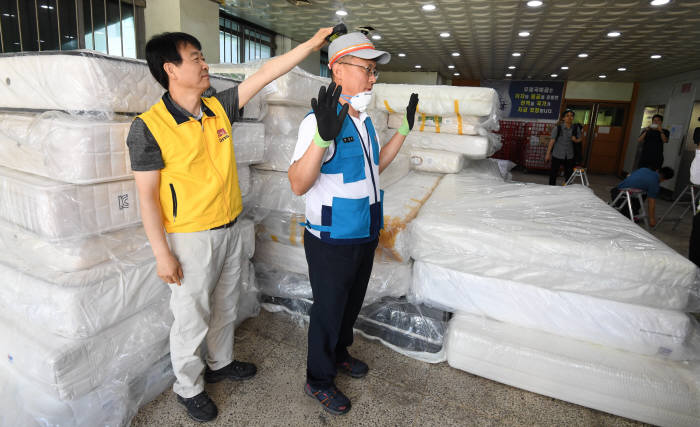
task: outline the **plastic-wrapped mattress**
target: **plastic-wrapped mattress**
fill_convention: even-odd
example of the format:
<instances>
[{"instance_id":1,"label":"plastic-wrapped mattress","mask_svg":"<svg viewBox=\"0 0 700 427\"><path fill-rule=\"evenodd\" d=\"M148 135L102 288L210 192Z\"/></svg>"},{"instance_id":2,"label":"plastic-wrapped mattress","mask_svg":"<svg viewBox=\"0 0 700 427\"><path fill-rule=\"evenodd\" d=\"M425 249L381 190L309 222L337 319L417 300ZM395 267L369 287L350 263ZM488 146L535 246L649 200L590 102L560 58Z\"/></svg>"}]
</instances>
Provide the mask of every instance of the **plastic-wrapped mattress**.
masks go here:
<instances>
[{"instance_id":1,"label":"plastic-wrapped mattress","mask_svg":"<svg viewBox=\"0 0 700 427\"><path fill-rule=\"evenodd\" d=\"M421 114L416 114L414 121L414 127L411 132L411 135L419 134L422 135L432 135L434 134L468 136L487 135L489 130L484 126L490 124L485 122L483 124L478 117L472 116L463 117L459 116L452 117L428 116ZM391 130L397 129L401 126L405 112L393 113L388 116L387 127Z\"/></svg>"},{"instance_id":2,"label":"plastic-wrapped mattress","mask_svg":"<svg viewBox=\"0 0 700 427\"><path fill-rule=\"evenodd\" d=\"M263 169L281 171L287 171L290 165L294 152L298 138L298 132L299 126L306 116L311 110L310 106L305 107L281 105L268 105L268 113L263 120L265 128L265 151L263 162L256 167Z\"/></svg>"},{"instance_id":3,"label":"plastic-wrapped mattress","mask_svg":"<svg viewBox=\"0 0 700 427\"><path fill-rule=\"evenodd\" d=\"M299 213L305 213L305 198L296 195L292 192L287 173L283 172L262 170L255 167L252 170L252 192L255 196L255 208L264 211L270 210Z\"/></svg>"},{"instance_id":4,"label":"plastic-wrapped mattress","mask_svg":"<svg viewBox=\"0 0 700 427\"><path fill-rule=\"evenodd\" d=\"M133 118L118 115L109 120L106 115L90 116L71 115L56 111L41 113L0 113L0 165L10 168L70 183L85 184L130 178L131 170L126 140Z\"/></svg>"},{"instance_id":5,"label":"plastic-wrapped mattress","mask_svg":"<svg viewBox=\"0 0 700 427\"><path fill-rule=\"evenodd\" d=\"M80 338L92 336L132 315L158 298L169 293L169 288L157 276L155 263L150 246L116 260L107 262L86 270L69 273L58 272L42 266L40 261L29 257L26 261L19 256L7 253L1 254L0 275L3 279L0 289L0 311L19 319L23 319L47 332L71 338Z\"/></svg>"},{"instance_id":6,"label":"plastic-wrapped mattress","mask_svg":"<svg viewBox=\"0 0 700 427\"><path fill-rule=\"evenodd\" d=\"M385 189L383 212L384 216L384 228L380 233L379 246L388 251L393 259L403 262L408 262L410 255L410 238L406 230L407 225L417 216L419 211L441 180L441 175L412 171L405 177Z\"/></svg>"},{"instance_id":7,"label":"plastic-wrapped mattress","mask_svg":"<svg viewBox=\"0 0 700 427\"><path fill-rule=\"evenodd\" d=\"M700 364L668 361L609 348L488 319L465 315L457 315L448 323L447 360L450 366L508 385L599 410L653 424L665 426L697 426L700 422Z\"/></svg>"},{"instance_id":8,"label":"plastic-wrapped mattress","mask_svg":"<svg viewBox=\"0 0 700 427\"><path fill-rule=\"evenodd\" d=\"M463 154L446 151L429 149L411 148L409 152L410 154L411 168L416 171L431 172L446 174L456 173L462 170L464 163L464 158Z\"/></svg>"},{"instance_id":9,"label":"plastic-wrapped mattress","mask_svg":"<svg viewBox=\"0 0 700 427\"><path fill-rule=\"evenodd\" d=\"M253 261L256 270L258 287L262 293L266 295L290 298L312 298L312 291L308 276L308 266L306 261L304 248L300 246L291 246L271 241L259 240L256 243L256 251ZM411 280L411 264L401 263L376 256L366 295L365 302L369 303L386 296L398 297L406 295L409 289Z\"/></svg>"},{"instance_id":10,"label":"plastic-wrapped mattress","mask_svg":"<svg viewBox=\"0 0 700 427\"><path fill-rule=\"evenodd\" d=\"M484 179L475 174L445 175L410 227L411 256L415 259L471 274L525 283L558 291L574 292L611 300L660 308L681 310L686 308L690 295L698 295L695 282L696 266L597 198L590 189L580 186L561 187L503 182L495 179Z\"/></svg>"},{"instance_id":11,"label":"plastic-wrapped mattress","mask_svg":"<svg viewBox=\"0 0 700 427\"><path fill-rule=\"evenodd\" d=\"M59 400L38 390L31 382L12 374L4 365L0 366L0 394L4 397L0 402L0 425L7 426L37 427L44 426L80 427L101 426L127 426L141 407L154 399L172 385L174 378L169 355L162 358L153 365L140 372L113 378L78 399L67 401Z\"/></svg>"},{"instance_id":12,"label":"plastic-wrapped mattress","mask_svg":"<svg viewBox=\"0 0 700 427\"><path fill-rule=\"evenodd\" d=\"M252 188L252 174L249 166L245 164L237 164L237 172L238 178L239 188L241 192L241 196L243 197L247 196L250 192Z\"/></svg>"},{"instance_id":13,"label":"plastic-wrapped mattress","mask_svg":"<svg viewBox=\"0 0 700 427\"><path fill-rule=\"evenodd\" d=\"M418 148L445 151L462 154L466 157L472 159L484 159L494 154L501 146L499 135L493 134L489 134L485 136L438 134L421 133L411 132L407 137L404 144L413 148Z\"/></svg>"},{"instance_id":14,"label":"plastic-wrapped mattress","mask_svg":"<svg viewBox=\"0 0 700 427\"><path fill-rule=\"evenodd\" d=\"M409 174L411 165L409 153L399 152L388 166L380 173L380 186L383 190L396 183Z\"/></svg>"},{"instance_id":15,"label":"plastic-wrapped mattress","mask_svg":"<svg viewBox=\"0 0 700 427\"><path fill-rule=\"evenodd\" d=\"M72 400L83 396L115 376L127 376L131 373L143 372L169 352L168 336L172 319L166 297L116 325L91 338L75 340L56 336L41 328L36 328L3 313L0 325L0 350L7 358L6 366L12 374L25 379L44 393L61 400Z\"/></svg>"},{"instance_id":16,"label":"plastic-wrapped mattress","mask_svg":"<svg viewBox=\"0 0 700 427\"><path fill-rule=\"evenodd\" d=\"M86 185L77 185L58 182L53 180L0 167L0 218L25 228L47 239L58 239L84 236L126 227L140 223L137 193L133 179Z\"/></svg>"},{"instance_id":17,"label":"plastic-wrapped mattress","mask_svg":"<svg viewBox=\"0 0 700 427\"><path fill-rule=\"evenodd\" d=\"M232 135L234 143L234 150L237 164L244 164L248 165L262 162L265 150L265 127L263 123L255 122L242 121L232 123Z\"/></svg>"},{"instance_id":18,"label":"plastic-wrapped mattress","mask_svg":"<svg viewBox=\"0 0 700 427\"><path fill-rule=\"evenodd\" d=\"M616 302L569 292L560 292L507 280L481 277L418 261L414 265L411 294L417 301L446 310L481 315L504 322L642 354L663 356L676 360L700 360L700 339L697 334L695 323L684 313Z\"/></svg>"},{"instance_id":19,"label":"plastic-wrapped mattress","mask_svg":"<svg viewBox=\"0 0 700 427\"><path fill-rule=\"evenodd\" d=\"M144 112L159 100L164 90L152 77L145 61L107 55L87 50L9 53L0 55L0 104L0 108L30 109L37 110L102 111L126 113L137 113ZM212 76L209 83L218 91L234 86L238 83L231 79Z\"/></svg>"},{"instance_id":20,"label":"plastic-wrapped mattress","mask_svg":"<svg viewBox=\"0 0 700 427\"><path fill-rule=\"evenodd\" d=\"M374 108L393 112L403 113L413 92L419 95L418 113L424 113L428 115L453 116L491 116L497 113L499 105L497 92L493 88L479 87L466 87L435 85L387 84L375 84L373 88L374 100Z\"/></svg>"}]
</instances>

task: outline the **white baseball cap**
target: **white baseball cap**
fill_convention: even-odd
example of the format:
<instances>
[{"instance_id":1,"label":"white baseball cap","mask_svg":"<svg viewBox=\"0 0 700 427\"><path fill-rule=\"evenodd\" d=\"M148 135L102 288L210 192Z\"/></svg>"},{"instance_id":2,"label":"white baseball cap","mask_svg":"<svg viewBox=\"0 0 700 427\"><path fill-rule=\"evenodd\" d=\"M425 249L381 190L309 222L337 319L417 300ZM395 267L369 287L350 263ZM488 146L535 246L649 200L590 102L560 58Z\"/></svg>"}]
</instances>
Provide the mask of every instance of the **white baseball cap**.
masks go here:
<instances>
[{"instance_id":1,"label":"white baseball cap","mask_svg":"<svg viewBox=\"0 0 700 427\"><path fill-rule=\"evenodd\" d=\"M387 52L376 50L370 40L363 34L359 32L354 32L343 35L337 38L330 44L328 52L329 62L329 68L340 58L346 55L352 54L354 56L364 59L376 60L378 64L385 64L390 61L391 55Z\"/></svg>"}]
</instances>

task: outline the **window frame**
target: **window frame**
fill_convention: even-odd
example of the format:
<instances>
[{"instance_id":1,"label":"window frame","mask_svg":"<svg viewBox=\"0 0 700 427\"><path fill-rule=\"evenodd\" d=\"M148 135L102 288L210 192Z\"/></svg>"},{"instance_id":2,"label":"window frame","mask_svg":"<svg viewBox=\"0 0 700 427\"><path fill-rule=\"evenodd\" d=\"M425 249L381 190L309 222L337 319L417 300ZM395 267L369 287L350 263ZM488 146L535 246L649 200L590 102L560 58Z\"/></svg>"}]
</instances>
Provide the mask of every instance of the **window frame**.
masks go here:
<instances>
[{"instance_id":1,"label":"window frame","mask_svg":"<svg viewBox=\"0 0 700 427\"><path fill-rule=\"evenodd\" d=\"M250 49L246 46L257 45L267 46L270 50L270 57L275 56L276 46L275 39L276 33L272 31L234 16L222 9L219 9L219 35L224 32L224 41L226 36L235 37L238 42L238 54L237 58L238 62L229 61L225 62L225 58L219 58L220 63L244 63L252 60L259 59L256 54L252 59L248 56ZM236 29L226 27L226 21L236 25ZM251 33L254 35L258 33L261 37L250 37ZM221 37L219 37L220 42L219 53L222 49L221 42ZM270 40L262 39L263 36ZM224 19L224 25L221 24Z\"/></svg>"}]
</instances>

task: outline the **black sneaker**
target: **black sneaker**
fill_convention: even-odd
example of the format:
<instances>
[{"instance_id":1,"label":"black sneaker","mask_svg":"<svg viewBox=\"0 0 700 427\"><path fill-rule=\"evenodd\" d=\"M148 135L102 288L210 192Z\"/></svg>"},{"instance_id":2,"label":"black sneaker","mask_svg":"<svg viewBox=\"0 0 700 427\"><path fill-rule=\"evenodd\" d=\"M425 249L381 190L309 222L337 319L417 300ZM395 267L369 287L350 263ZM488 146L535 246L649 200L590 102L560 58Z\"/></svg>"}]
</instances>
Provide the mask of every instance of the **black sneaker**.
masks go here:
<instances>
[{"instance_id":1,"label":"black sneaker","mask_svg":"<svg viewBox=\"0 0 700 427\"><path fill-rule=\"evenodd\" d=\"M342 415L347 413L351 408L351 402L344 394L333 385L331 387L323 389L314 387L307 383L304 388L305 393L309 396L318 400L321 404L324 410L335 415Z\"/></svg>"},{"instance_id":2,"label":"black sneaker","mask_svg":"<svg viewBox=\"0 0 700 427\"><path fill-rule=\"evenodd\" d=\"M252 378L256 375L257 369L255 365L251 363L238 361L235 360L228 365L218 370L212 370L207 366L204 376L205 381L208 383L215 383L225 379L238 380L244 380Z\"/></svg>"},{"instance_id":3,"label":"black sneaker","mask_svg":"<svg viewBox=\"0 0 700 427\"><path fill-rule=\"evenodd\" d=\"M187 410L189 417L198 422L206 422L214 420L218 415L218 410L216 406L206 393L205 390L199 394L191 398L184 398L178 395L177 396L178 402L184 406Z\"/></svg>"},{"instance_id":4,"label":"black sneaker","mask_svg":"<svg viewBox=\"0 0 700 427\"><path fill-rule=\"evenodd\" d=\"M339 371L348 375L354 378L362 378L366 376L369 370L368 365L360 360L348 355L348 358L343 362L337 363L336 366Z\"/></svg>"}]
</instances>

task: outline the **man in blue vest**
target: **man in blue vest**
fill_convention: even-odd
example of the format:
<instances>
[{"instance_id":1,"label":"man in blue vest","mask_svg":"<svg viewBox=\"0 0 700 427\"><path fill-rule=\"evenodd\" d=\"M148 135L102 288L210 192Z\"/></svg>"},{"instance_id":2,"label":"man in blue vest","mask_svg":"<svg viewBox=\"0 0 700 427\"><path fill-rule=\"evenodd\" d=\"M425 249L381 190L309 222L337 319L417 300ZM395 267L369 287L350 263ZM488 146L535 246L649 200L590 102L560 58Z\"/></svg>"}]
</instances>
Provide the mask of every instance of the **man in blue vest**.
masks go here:
<instances>
[{"instance_id":1,"label":"man in blue vest","mask_svg":"<svg viewBox=\"0 0 700 427\"><path fill-rule=\"evenodd\" d=\"M327 88L321 87L318 98L311 101L313 112L301 122L296 148L288 174L293 192L298 195L306 195L306 225L304 243L314 301L310 314L308 344L306 393L319 401L325 410L333 414L346 414L351 408L350 400L333 384L338 370L354 378L362 378L368 373L368 365L348 354L348 347L353 343L353 326L361 308L371 273L380 230L383 226L382 197L378 176L393 160L413 126L418 96L412 94L402 125L395 135L380 149L376 132L366 111L371 99L371 91L378 75L376 64L387 64L391 54L376 49L367 37L360 33L349 33L334 40L329 47L329 65L333 81Z\"/></svg>"}]
</instances>

